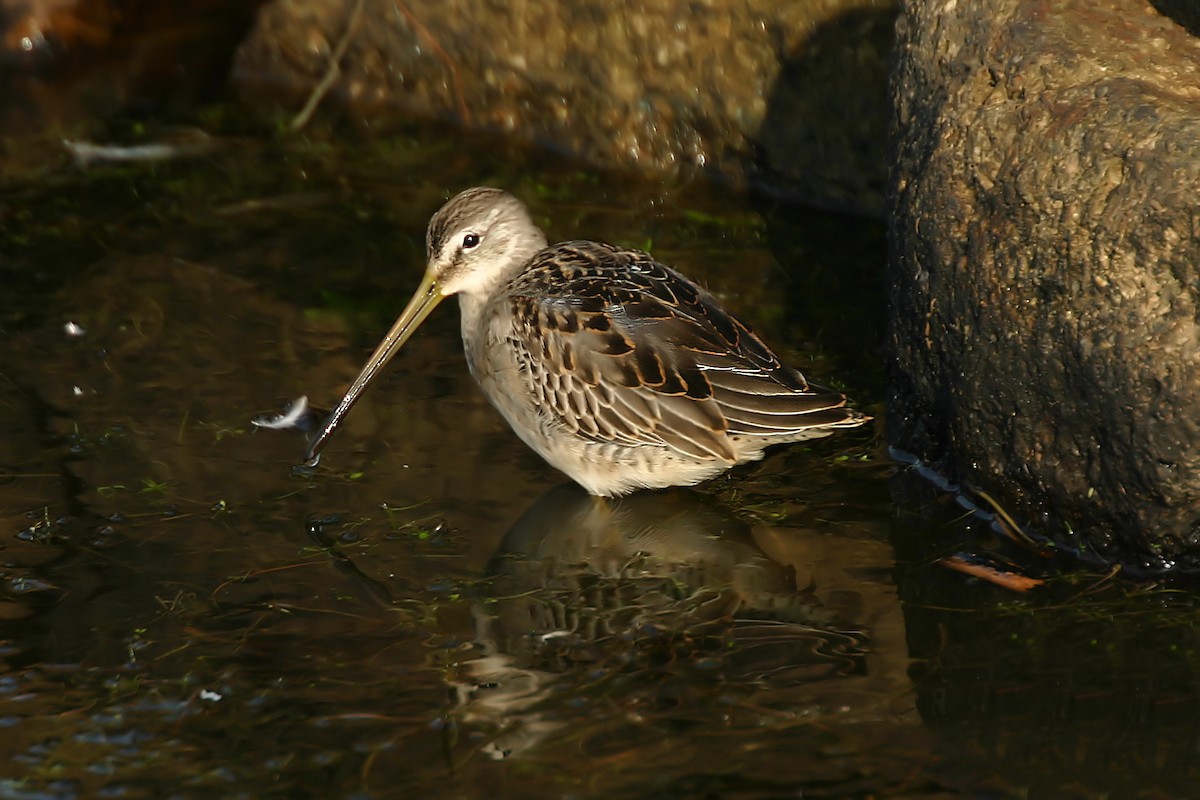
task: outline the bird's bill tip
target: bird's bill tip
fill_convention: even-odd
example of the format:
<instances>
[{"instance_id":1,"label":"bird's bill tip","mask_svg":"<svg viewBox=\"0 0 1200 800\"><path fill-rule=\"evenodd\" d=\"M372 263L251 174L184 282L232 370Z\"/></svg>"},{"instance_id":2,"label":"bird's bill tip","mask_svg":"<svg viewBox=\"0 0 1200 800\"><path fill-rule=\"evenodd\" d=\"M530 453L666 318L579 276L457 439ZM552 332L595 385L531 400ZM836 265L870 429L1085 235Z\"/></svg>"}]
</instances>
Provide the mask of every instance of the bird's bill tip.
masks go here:
<instances>
[{"instance_id":1,"label":"bird's bill tip","mask_svg":"<svg viewBox=\"0 0 1200 800\"><path fill-rule=\"evenodd\" d=\"M435 273L429 269L407 305L354 380L340 401L311 442L304 456L306 464L315 465L322 449L346 415L377 376L445 296Z\"/></svg>"}]
</instances>

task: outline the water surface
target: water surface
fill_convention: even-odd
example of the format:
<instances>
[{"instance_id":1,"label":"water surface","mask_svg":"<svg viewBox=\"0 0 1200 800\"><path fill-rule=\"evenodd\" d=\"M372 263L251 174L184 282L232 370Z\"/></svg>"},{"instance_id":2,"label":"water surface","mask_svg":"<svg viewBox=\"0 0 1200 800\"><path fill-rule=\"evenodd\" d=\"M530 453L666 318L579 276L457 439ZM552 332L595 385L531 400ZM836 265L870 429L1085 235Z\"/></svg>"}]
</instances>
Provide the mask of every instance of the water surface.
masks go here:
<instances>
[{"instance_id":1,"label":"water surface","mask_svg":"<svg viewBox=\"0 0 1200 800\"><path fill-rule=\"evenodd\" d=\"M1178 796L1194 783L1197 703L1192 594L1086 572L1058 578L1045 558L1020 563L1052 580L1021 596L947 570L938 562L961 549L1018 557L990 527L886 457L878 425L777 452L700 487L596 504L524 448L473 386L462 357L453 302L438 310L349 417L315 470L295 469L305 445L299 434L254 429L249 421L303 394L326 408L335 402L421 276L425 221L449 194L476 183L503 186L523 197L553 238L589 237L647 248L705 283L795 365L880 415L884 240L877 223L786 207L688 177L651 182L585 171L542 154L436 131L395 131L379 137L332 125L280 139L217 117L206 153L168 162L78 166L50 135L7 140L0 203L0 325L0 547L0 797L804 797ZM136 141L168 134L115 124L102 135Z\"/></svg>"}]
</instances>

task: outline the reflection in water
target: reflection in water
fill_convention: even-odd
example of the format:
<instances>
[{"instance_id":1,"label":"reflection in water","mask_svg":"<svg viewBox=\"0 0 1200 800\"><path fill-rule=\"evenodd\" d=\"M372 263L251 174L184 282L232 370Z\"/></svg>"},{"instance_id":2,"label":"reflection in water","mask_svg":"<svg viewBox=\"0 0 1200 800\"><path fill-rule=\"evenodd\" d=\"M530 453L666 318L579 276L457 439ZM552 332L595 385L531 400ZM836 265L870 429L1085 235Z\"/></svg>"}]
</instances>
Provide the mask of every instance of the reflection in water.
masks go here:
<instances>
[{"instance_id":1,"label":"reflection in water","mask_svg":"<svg viewBox=\"0 0 1200 800\"><path fill-rule=\"evenodd\" d=\"M488 719L501 730L487 750L496 759L527 751L568 723L564 715L544 707L563 674L584 672L582 691L587 692L622 672L653 681L662 670L693 674L693 679L726 681L776 688L864 672L864 642L861 634L845 629L811 592L797 589L794 571L770 559L753 541L749 526L705 496L689 490L647 491L611 501L590 496L572 483L547 492L511 527L491 565L492 581L488 599L475 607L476 632L483 656L469 664L466 679L456 687L468 719Z\"/></svg>"}]
</instances>

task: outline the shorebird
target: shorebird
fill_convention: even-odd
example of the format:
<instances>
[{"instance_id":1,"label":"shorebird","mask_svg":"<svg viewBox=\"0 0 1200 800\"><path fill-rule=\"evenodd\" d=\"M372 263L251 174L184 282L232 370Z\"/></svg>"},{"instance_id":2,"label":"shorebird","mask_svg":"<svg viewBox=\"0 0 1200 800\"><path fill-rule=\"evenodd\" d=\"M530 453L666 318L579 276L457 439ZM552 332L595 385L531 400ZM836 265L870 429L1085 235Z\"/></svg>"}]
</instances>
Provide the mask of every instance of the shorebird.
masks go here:
<instances>
[{"instance_id":1,"label":"shorebird","mask_svg":"<svg viewBox=\"0 0 1200 800\"><path fill-rule=\"evenodd\" d=\"M712 477L737 464L760 459L768 446L826 436L835 430L860 426L871 418L848 407L845 395L808 383L800 371L786 366L749 328L720 307L713 295L645 252L591 241L568 241L551 245L517 197L496 188L470 188L451 199L431 218L427 233L427 270L416 292L313 440L305 457L310 464L372 381L444 297L459 295L462 335L468 367L489 400L528 446L595 496L618 496L638 489L690 485Z\"/></svg>"}]
</instances>

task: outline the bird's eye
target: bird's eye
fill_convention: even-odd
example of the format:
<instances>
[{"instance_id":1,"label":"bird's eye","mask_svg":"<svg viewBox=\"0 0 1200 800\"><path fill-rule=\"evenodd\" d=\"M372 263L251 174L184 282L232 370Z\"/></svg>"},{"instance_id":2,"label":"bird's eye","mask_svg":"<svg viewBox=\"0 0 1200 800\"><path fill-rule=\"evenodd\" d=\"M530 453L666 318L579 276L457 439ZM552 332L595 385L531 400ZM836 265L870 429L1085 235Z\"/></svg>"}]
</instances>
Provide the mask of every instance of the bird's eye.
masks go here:
<instances>
[{"instance_id":1,"label":"bird's eye","mask_svg":"<svg viewBox=\"0 0 1200 800\"><path fill-rule=\"evenodd\" d=\"M479 245L480 242L480 238L477 234L469 233L464 236L462 245L464 249L470 249Z\"/></svg>"}]
</instances>

